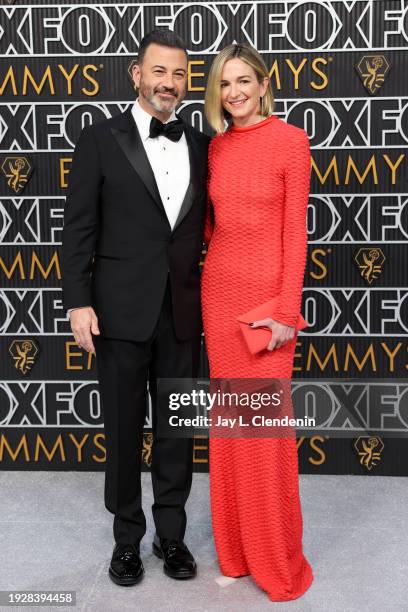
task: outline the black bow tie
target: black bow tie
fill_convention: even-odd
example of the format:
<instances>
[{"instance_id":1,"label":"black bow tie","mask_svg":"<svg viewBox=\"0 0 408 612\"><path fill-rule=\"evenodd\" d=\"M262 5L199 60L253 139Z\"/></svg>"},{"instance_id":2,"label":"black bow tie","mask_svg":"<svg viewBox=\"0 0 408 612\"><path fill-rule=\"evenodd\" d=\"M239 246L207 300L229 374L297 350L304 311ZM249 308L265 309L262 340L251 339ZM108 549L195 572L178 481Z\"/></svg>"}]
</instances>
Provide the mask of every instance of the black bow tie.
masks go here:
<instances>
[{"instance_id":1,"label":"black bow tie","mask_svg":"<svg viewBox=\"0 0 408 612\"><path fill-rule=\"evenodd\" d=\"M150 130L149 134L150 138L155 138L161 134L174 142L179 141L183 133L184 129L182 120L179 118L173 121L164 124L159 120L155 117L152 117L150 124Z\"/></svg>"}]
</instances>

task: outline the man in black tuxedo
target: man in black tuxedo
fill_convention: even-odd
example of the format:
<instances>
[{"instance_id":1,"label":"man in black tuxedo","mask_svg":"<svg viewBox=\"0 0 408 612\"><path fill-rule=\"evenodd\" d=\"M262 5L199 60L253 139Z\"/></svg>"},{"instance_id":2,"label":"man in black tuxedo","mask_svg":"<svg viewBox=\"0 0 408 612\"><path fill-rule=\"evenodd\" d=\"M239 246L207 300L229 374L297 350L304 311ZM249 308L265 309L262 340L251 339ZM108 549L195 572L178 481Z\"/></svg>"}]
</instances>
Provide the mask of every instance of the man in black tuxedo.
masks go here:
<instances>
[{"instance_id":1,"label":"man in black tuxedo","mask_svg":"<svg viewBox=\"0 0 408 612\"><path fill-rule=\"evenodd\" d=\"M191 488L193 442L191 438L165 438L157 435L156 382L158 378L192 378L197 376L201 330L199 265L206 203L207 157L209 138L176 116L175 110L185 96L187 79L187 54L183 42L172 31L155 31L145 36L140 45L137 64L133 67L133 81L140 94L134 104L121 114L82 129L75 149L66 199L62 249L63 305L69 312L72 330L78 345L89 351L95 351L104 420L107 454L105 481L105 505L114 515L113 529L115 544L109 571L112 580L121 585L136 584L144 574L139 544L147 528L141 502L141 469L143 434L148 380L152 402L153 424L153 446L151 470L154 498L152 509L156 530L153 552L164 561L164 573L175 578L188 578L196 575L196 562L183 541L186 525L185 504Z\"/></svg>"}]
</instances>

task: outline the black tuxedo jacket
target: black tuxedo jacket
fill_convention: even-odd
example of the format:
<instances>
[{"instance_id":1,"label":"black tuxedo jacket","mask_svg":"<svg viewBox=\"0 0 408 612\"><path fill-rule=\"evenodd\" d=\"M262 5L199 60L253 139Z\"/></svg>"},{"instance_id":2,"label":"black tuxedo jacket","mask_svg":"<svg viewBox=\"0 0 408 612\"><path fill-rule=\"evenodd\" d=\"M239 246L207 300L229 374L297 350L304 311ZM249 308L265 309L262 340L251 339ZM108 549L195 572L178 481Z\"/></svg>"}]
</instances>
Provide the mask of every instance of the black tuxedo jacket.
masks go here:
<instances>
[{"instance_id":1,"label":"black tuxedo jacket","mask_svg":"<svg viewBox=\"0 0 408 612\"><path fill-rule=\"evenodd\" d=\"M209 137L184 123L190 158L190 182L175 227L171 229L145 150L129 107L123 114L83 128L75 148L73 161L69 177L65 208L61 258L63 301L64 309L80 306L94 306L101 334L110 337L140 341L147 340L153 331L159 316L168 276L171 283L175 332L181 341L200 333L201 328L199 259L201 255L206 204L207 160Z\"/></svg>"}]
</instances>

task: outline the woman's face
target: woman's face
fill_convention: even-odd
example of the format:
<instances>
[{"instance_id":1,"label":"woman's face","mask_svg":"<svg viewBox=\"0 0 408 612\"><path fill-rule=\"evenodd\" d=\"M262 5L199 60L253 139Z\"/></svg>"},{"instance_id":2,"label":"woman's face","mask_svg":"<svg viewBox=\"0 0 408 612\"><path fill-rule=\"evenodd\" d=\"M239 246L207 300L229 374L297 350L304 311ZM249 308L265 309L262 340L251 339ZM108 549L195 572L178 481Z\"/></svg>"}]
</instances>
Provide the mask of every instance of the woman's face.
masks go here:
<instances>
[{"instance_id":1,"label":"woman's face","mask_svg":"<svg viewBox=\"0 0 408 612\"><path fill-rule=\"evenodd\" d=\"M234 123L239 124L246 124L255 122L259 119L260 111L260 98L265 94L269 80L266 77L260 84L253 68L239 58L233 58L225 63L222 71L221 80L221 99L223 108L231 114Z\"/></svg>"}]
</instances>

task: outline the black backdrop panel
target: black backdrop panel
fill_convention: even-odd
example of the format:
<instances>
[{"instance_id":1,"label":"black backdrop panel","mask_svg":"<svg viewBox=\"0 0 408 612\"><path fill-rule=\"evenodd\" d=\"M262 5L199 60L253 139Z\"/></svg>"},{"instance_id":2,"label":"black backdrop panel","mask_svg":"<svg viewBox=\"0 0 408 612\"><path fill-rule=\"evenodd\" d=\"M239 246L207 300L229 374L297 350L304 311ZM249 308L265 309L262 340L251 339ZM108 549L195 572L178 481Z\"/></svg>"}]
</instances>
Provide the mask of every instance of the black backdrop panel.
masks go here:
<instances>
[{"instance_id":1,"label":"black backdrop panel","mask_svg":"<svg viewBox=\"0 0 408 612\"><path fill-rule=\"evenodd\" d=\"M0 435L0 465L3 469L104 470L105 450L95 359L77 347L62 309L60 256L64 203L73 149L82 126L124 111L135 100L128 69L137 55L140 38L153 28L172 28L186 40L189 52L188 94L179 111L188 122L210 134L203 110L206 79L214 56L231 42L248 42L261 52L270 72L279 117L308 131L312 149L311 191L308 214L309 247L302 310L311 326L298 339L293 376L297 379L361 380L369 388L387 379L396 414L406 413L406 395L396 390L407 374L408 294L408 183L407 160L408 124L408 2L404 0L324 0L313 2L291 0L247 2L138 2L23 2L4 0L0 8ZM298 438L300 470L308 473L408 475L405 438L392 438L385 428L383 436L338 438L328 435ZM208 439L195 438L194 463L196 471L208 470ZM145 469L149 469L152 445L148 413L143 454ZM204 350L201 375L209 373Z\"/></svg>"}]
</instances>

